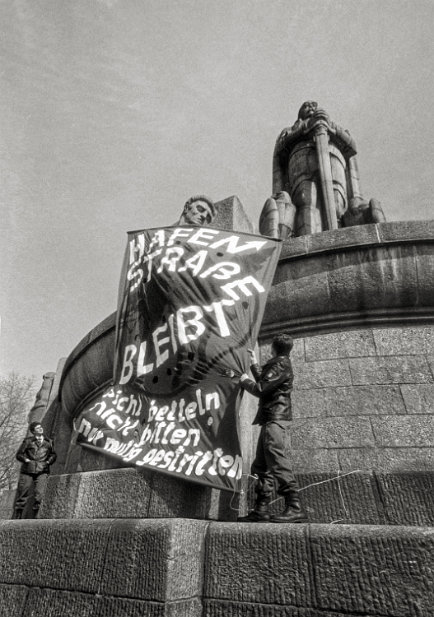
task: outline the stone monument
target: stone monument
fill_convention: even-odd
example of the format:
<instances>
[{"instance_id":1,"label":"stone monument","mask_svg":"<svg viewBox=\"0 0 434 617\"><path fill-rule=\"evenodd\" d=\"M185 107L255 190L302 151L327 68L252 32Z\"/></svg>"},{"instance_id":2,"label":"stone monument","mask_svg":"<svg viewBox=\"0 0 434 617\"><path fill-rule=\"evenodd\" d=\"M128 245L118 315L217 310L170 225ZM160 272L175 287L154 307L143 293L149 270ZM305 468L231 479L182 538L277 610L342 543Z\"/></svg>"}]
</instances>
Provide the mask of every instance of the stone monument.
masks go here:
<instances>
[{"instance_id":1,"label":"stone monument","mask_svg":"<svg viewBox=\"0 0 434 617\"><path fill-rule=\"evenodd\" d=\"M356 145L349 132L332 121L326 111L318 107L315 101L306 101L300 108L296 122L290 127L283 129L278 138L274 148L273 165L272 196L265 203L260 220L260 230L263 234L283 238L306 235L334 229L356 225L381 222L385 220L380 204L377 200L365 201L360 190Z\"/></svg>"},{"instance_id":2,"label":"stone monument","mask_svg":"<svg viewBox=\"0 0 434 617\"><path fill-rule=\"evenodd\" d=\"M387 222L377 201L366 202L360 192L354 140L311 101L302 105L297 122L279 135L274 154L273 197L268 200L260 218L260 233L285 239L262 323L259 342L262 363L266 361L272 336L284 330L294 335L294 387L291 450L312 525L228 524L238 506L233 499L222 500L217 491L146 470L128 468L74 444L73 422L82 407L108 384L112 375L115 323L114 313L93 328L71 352L63 368L58 398L50 403L43 426L55 442L58 459L49 482L47 499L37 521L3 521L0 527L0 615L126 615L136 617L146 614L185 617L262 614L271 617L327 616L431 617L433 602L427 557L434 548L433 507L434 285L434 221ZM218 202L214 228L252 231L239 200L234 196ZM249 434L254 409L246 409L242 432ZM38 568L28 554L38 554Z\"/></svg>"},{"instance_id":3,"label":"stone monument","mask_svg":"<svg viewBox=\"0 0 434 617\"><path fill-rule=\"evenodd\" d=\"M36 421L40 422L44 415L47 407L55 376L55 372L48 372L43 375L43 382L39 390L36 395L34 404L29 412L28 419L28 423Z\"/></svg>"}]
</instances>

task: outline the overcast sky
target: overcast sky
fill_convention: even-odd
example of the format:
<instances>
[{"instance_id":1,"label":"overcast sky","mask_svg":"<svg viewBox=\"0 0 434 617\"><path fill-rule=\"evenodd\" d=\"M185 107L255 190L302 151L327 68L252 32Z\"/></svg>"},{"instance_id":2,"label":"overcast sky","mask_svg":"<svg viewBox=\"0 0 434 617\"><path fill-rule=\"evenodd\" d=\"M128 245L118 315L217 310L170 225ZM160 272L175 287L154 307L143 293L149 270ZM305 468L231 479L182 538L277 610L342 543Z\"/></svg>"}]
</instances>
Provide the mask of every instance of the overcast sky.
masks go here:
<instances>
[{"instance_id":1,"label":"overcast sky","mask_svg":"<svg viewBox=\"0 0 434 617\"><path fill-rule=\"evenodd\" d=\"M1 296L0 375L13 370L41 381L43 372L55 370L59 359L68 355L83 336L116 308L117 289L127 230L172 224L179 216L183 204L190 195L204 192L217 201L236 193L256 226L264 202L271 192L271 161L275 141L282 128L292 125L302 102L312 98L328 111L332 120L351 131L357 145L363 195L380 199L388 220L434 219L434 132L431 106L434 99L433 54L434 0L121 0L0 0L0 76Z\"/></svg>"}]
</instances>

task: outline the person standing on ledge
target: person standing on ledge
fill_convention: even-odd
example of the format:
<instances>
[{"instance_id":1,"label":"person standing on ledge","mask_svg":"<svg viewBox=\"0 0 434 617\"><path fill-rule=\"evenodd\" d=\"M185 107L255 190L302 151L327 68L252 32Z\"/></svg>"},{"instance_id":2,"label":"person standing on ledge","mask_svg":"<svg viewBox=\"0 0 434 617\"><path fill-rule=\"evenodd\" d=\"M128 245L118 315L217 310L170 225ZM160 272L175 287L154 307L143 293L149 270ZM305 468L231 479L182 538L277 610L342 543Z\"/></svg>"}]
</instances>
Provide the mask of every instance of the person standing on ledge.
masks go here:
<instances>
[{"instance_id":1,"label":"person standing on ledge","mask_svg":"<svg viewBox=\"0 0 434 617\"><path fill-rule=\"evenodd\" d=\"M261 425L261 430L257 445L256 456L251 468L252 475L257 475L256 496L255 508L246 516L237 518L241 522L254 522L297 523L307 521L307 516L300 504L298 483L292 471L290 461L286 453L286 440L292 418L291 395L293 387L293 373L290 355L293 345L293 340L288 334L280 334L272 340L272 350L273 356L261 369L257 363L254 351L249 350L252 361L251 369L255 382L245 373L240 376L239 385L253 395L259 397L259 408L253 423ZM278 494L285 498L285 506L281 514L270 516L269 506L276 483Z\"/></svg>"},{"instance_id":2,"label":"person standing on ledge","mask_svg":"<svg viewBox=\"0 0 434 617\"><path fill-rule=\"evenodd\" d=\"M22 466L18 485L13 518L18 519L22 518L23 511L26 505L30 495L30 491L33 484L34 490L34 501L33 510L36 517L39 510L40 504L44 494L50 467L56 459L56 454L51 440L45 437L42 425L38 422L32 422L29 426L31 436L25 438L22 443L16 455L17 460L21 462Z\"/></svg>"},{"instance_id":3,"label":"person standing on ledge","mask_svg":"<svg viewBox=\"0 0 434 617\"><path fill-rule=\"evenodd\" d=\"M188 199L184 205L183 211L179 220L178 225L203 226L207 226L211 225L216 215L216 209L213 201L205 195L196 195Z\"/></svg>"}]
</instances>

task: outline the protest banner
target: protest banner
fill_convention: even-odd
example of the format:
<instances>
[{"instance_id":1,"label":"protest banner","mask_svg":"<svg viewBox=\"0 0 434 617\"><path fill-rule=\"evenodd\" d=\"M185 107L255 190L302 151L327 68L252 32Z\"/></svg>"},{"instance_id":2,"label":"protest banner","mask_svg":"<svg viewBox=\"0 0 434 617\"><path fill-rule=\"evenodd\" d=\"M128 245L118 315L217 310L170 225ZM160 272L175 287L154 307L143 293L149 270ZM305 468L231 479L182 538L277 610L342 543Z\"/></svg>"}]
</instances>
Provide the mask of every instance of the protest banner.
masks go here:
<instances>
[{"instance_id":1,"label":"protest banner","mask_svg":"<svg viewBox=\"0 0 434 617\"><path fill-rule=\"evenodd\" d=\"M205 227L186 227L180 226L130 232L122 271L118 305L113 384L83 409L76 421L77 442L119 458L126 463L159 471L218 488L237 491L242 470L242 461L237 428L237 412L241 396L239 386L228 375L231 371L237 375L249 370L248 350L255 344L280 250L280 241L265 237Z\"/></svg>"}]
</instances>

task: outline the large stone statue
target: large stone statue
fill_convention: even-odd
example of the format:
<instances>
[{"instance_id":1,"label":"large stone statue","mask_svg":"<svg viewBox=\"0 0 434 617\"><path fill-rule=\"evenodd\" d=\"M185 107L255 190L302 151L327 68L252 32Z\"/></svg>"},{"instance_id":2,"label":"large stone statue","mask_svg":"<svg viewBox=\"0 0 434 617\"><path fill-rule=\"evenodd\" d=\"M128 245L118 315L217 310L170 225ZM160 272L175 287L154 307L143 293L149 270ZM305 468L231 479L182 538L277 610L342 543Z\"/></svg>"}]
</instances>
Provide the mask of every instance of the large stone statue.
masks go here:
<instances>
[{"instance_id":1,"label":"large stone statue","mask_svg":"<svg viewBox=\"0 0 434 617\"><path fill-rule=\"evenodd\" d=\"M204 226L211 225L216 215L216 209L213 201L205 195L197 195L188 199L184 205L183 211L179 220L178 224L181 225Z\"/></svg>"},{"instance_id":2,"label":"large stone statue","mask_svg":"<svg viewBox=\"0 0 434 617\"><path fill-rule=\"evenodd\" d=\"M283 130L277 139L273 157L273 196L266 201L261 215L260 226L261 233L284 238L311 234L341 227L385 220L379 202L365 202L360 192L355 143L349 132L331 121L327 113L313 101L306 101L300 108L297 121L290 127ZM274 234L266 233L265 229L274 230ZM284 200L285 207L281 208Z\"/></svg>"},{"instance_id":3,"label":"large stone statue","mask_svg":"<svg viewBox=\"0 0 434 617\"><path fill-rule=\"evenodd\" d=\"M40 389L36 395L34 404L29 412L28 418L28 422L31 423L36 421L41 422L45 413L48 403L53 383L55 376L55 372L48 372L43 375L43 382Z\"/></svg>"}]
</instances>

